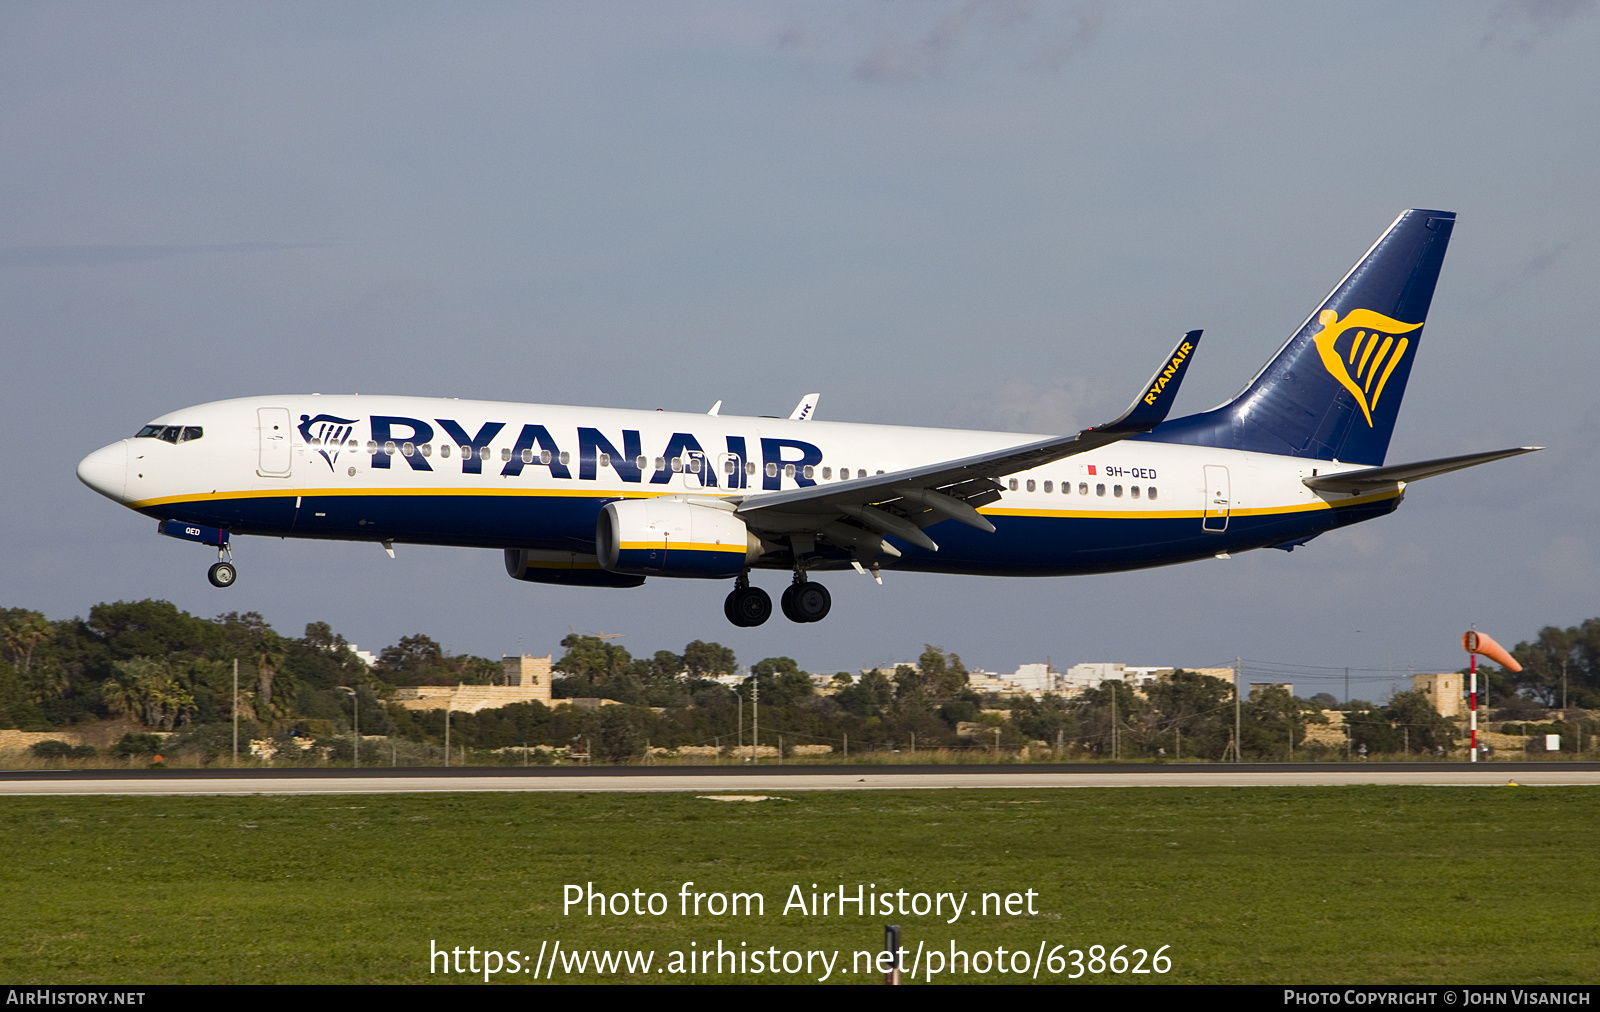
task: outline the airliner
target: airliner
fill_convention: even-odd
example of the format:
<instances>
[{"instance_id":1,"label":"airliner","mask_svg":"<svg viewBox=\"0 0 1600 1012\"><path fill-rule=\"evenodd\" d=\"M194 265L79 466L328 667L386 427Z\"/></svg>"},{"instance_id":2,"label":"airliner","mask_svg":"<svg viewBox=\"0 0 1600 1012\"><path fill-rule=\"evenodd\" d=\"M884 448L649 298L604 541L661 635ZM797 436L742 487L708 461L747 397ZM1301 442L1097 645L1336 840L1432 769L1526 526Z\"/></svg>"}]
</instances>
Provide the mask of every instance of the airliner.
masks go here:
<instances>
[{"instance_id":1,"label":"airliner","mask_svg":"<svg viewBox=\"0 0 1600 1012\"><path fill-rule=\"evenodd\" d=\"M737 627L759 626L772 614L771 596L750 581L757 569L791 572L780 608L792 622L817 622L831 610L831 595L814 574L851 569L879 580L884 570L1045 577L1133 570L1267 548L1291 551L1325 532L1394 512L1409 482L1538 449L1522 447L1393 465L1384 460L1455 220L1452 212L1412 209L1397 218L1240 394L1214 409L1170 420L1166 417L1199 344L1200 331L1186 333L1124 413L1109 422L1071 435L1036 435L817 421L818 394L807 394L789 418L686 413L396 396L312 394L250 397L208 403L167 414L81 460L76 473L88 487L158 522L159 534L216 547L208 578L217 588L234 585L233 534L373 542L479 547L502 550L508 574L519 581L628 589L652 577L729 580L725 616Z\"/></svg>"}]
</instances>

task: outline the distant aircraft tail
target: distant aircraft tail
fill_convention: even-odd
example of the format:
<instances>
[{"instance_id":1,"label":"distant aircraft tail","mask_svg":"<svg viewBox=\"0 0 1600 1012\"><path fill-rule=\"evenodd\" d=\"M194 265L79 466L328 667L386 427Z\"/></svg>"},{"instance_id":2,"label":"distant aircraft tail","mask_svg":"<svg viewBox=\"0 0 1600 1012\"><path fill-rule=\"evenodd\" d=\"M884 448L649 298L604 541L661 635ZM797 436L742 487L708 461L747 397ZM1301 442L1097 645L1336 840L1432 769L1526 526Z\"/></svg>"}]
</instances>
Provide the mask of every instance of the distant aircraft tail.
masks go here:
<instances>
[{"instance_id":1,"label":"distant aircraft tail","mask_svg":"<svg viewBox=\"0 0 1600 1012\"><path fill-rule=\"evenodd\" d=\"M1455 219L1454 212L1414 209L1403 212L1243 392L1217 409L1168 421L1143 438L1155 441L1203 445L1370 465L1383 463Z\"/></svg>"}]
</instances>

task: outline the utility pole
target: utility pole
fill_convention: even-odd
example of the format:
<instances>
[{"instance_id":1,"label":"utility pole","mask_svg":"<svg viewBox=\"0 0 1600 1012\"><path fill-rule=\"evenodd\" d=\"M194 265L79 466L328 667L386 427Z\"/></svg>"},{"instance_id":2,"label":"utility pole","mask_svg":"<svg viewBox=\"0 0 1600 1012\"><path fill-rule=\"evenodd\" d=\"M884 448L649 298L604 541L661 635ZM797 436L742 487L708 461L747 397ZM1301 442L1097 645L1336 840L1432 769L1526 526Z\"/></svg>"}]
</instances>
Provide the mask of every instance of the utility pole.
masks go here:
<instances>
[{"instance_id":1,"label":"utility pole","mask_svg":"<svg viewBox=\"0 0 1600 1012\"><path fill-rule=\"evenodd\" d=\"M1235 762L1242 762L1241 733L1241 659L1236 656L1234 668L1235 710L1234 748Z\"/></svg>"},{"instance_id":2,"label":"utility pole","mask_svg":"<svg viewBox=\"0 0 1600 1012\"><path fill-rule=\"evenodd\" d=\"M1117 712L1116 705L1117 695L1114 683L1108 681L1107 684L1111 691L1111 758L1115 761L1118 757L1118 744Z\"/></svg>"},{"instance_id":3,"label":"utility pole","mask_svg":"<svg viewBox=\"0 0 1600 1012\"><path fill-rule=\"evenodd\" d=\"M233 740L232 745L234 766L238 766L239 749L238 706L239 701L238 684L238 660L234 657L232 666L233 674L233 699L232 710Z\"/></svg>"},{"instance_id":4,"label":"utility pole","mask_svg":"<svg viewBox=\"0 0 1600 1012\"><path fill-rule=\"evenodd\" d=\"M759 713L758 709L759 693L759 676L752 676L752 715L753 727L752 750L752 762L756 764L759 760Z\"/></svg>"}]
</instances>

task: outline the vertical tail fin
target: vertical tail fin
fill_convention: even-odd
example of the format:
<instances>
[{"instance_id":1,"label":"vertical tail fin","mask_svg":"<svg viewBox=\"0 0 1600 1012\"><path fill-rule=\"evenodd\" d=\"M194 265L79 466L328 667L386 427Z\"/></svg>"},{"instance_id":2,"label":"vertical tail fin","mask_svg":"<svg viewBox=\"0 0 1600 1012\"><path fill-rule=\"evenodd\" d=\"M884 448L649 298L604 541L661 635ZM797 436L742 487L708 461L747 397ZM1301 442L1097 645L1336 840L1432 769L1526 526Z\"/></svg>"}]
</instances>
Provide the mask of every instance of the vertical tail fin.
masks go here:
<instances>
[{"instance_id":1,"label":"vertical tail fin","mask_svg":"<svg viewBox=\"0 0 1600 1012\"><path fill-rule=\"evenodd\" d=\"M1228 403L1210 411L1166 422L1144 439L1376 465L1383 463L1455 219L1454 212L1414 209L1403 212L1243 392Z\"/></svg>"}]
</instances>

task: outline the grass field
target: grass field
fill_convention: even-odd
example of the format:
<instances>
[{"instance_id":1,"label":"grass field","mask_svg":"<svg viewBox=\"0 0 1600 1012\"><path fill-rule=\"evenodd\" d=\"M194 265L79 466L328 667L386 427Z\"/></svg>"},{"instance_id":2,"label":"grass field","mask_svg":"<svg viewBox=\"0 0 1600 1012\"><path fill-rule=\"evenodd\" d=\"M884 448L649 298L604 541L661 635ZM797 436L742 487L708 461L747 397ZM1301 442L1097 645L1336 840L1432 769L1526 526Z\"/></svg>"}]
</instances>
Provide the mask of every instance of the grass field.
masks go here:
<instances>
[{"instance_id":1,"label":"grass field","mask_svg":"<svg viewBox=\"0 0 1600 1012\"><path fill-rule=\"evenodd\" d=\"M1590 788L1182 788L791 793L782 800L722 803L686 795L468 794L269 797L0 798L0 852L6 915L0 922L0 978L17 983L395 983L483 981L483 975L429 972L430 943L502 953L518 949L531 964L542 943L570 950L653 950L650 973L554 973L555 982L813 980L822 963L796 973L671 972L671 955L707 948L764 949L840 952L830 982L876 982L874 973L850 973L853 951L881 949L884 922L901 923L906 947L969 952L968 972L943 972L935 980L1017 982L1019 975L975 971L970 954L1004 948L1011 967L1063 945L1039 982L1072 974L1070 949L1166 949L1167 974L1086 973L1083 982L1418 983L1593 983L1599 979L1600 793ZM952 925L945 916L782 913L792 885L837 893L838 886L969 894L967 911ZM668 913L588 917L563 911L563 885L589 882L608 893L663 893ZM686 880L699 892L761 892L764 916L682 916L679 893ZM1034 914L975 914L982 893L1036 893ZM532 982L532 974L499 973L496 982Z\"/></svg>"}]
</instances>

